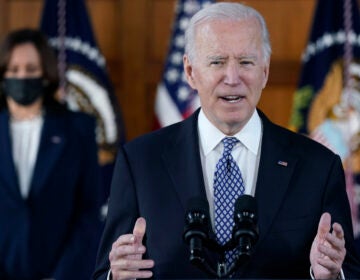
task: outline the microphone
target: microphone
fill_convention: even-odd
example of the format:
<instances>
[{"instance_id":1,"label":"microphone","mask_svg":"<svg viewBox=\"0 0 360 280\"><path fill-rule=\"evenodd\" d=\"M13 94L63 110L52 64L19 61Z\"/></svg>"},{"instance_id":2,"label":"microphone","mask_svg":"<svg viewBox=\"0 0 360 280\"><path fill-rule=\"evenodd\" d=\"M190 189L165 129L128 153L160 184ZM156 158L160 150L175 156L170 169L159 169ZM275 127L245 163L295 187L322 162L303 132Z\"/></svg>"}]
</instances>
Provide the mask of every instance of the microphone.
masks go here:
<instances>
[{"instance_id":1,"label":"microphone","mask_svg":"<svg viewBox=\"0 0 360 280\"><path fill-rule=\"evenodd\" d=\"M189 260L192 262L202 261L202 256L203 244L207 241L209 234L210 229L209 222L209 206L207 200L201 197L194 197L188 201L188 204L185 216L185 224L183 236L184 241L189 245L191 255Z\"/></svg>"},{"instance_id":2,"label":"microphone","mask_svg":"<svg viewBox=\"0 0 360 280\"><path fill-rule=\"evenodd\" d=\"M242 195L235 201L234 216L234 221L235 225L233 230L233 234L232 236L233 240L237 246L238 256L244 260L241 261L247 260L250 256L252 252L253 247L256 243L259 236L259 232L257 224L257 203L254 197L247 195Z\"/></svg>"},{"instance_id":3,"label":"microphone","mask_svg":"<svg viewBox=\"0 0 360 280\"><path fill-rule=\"evenodd\" d=\"M234 273L237 268L248 260L252 251L252 247L258 241L257 215L257 208L255 199L251 196L247 195L242 195L237 200L235 204L234 215L235 226L234 226L231 239L226 245L220 245L209 237L211 232L209 208L207 200L200 197L195 197L189 200L187 209L185 215L185 225L183 234L183 238L190 248L190 263L196 266L205 272L211 277L221 278L225 278ZM221 255L221 261L217 263L216 269L212 268L211 264L205 256L204 252L204 248L214 251ZM236 260L228 269L223 259L225 252L236 247L238 255Z\"/></svg>"}]
</instances>

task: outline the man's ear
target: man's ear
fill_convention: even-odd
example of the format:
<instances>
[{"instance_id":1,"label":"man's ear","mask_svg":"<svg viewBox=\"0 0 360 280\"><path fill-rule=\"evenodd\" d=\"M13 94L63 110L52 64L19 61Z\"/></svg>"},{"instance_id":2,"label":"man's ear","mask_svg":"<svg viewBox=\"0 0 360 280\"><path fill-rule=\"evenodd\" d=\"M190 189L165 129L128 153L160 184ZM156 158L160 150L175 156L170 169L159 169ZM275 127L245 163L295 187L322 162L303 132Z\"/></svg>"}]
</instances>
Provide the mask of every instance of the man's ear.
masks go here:
<instances>
[{"instance_id":1,"label":"man's ear","mask_svg":"<svg viewBox=\"0 0 360 280\"><path fill-rule=\"evenodd\" d=\"M268 80L269 74L270 62L267 62L264 68L263 86L262 88L264 89L266 86Z\"/></svg>"},{"instance_id":2,"label":"man's ear","mask_svg":"<svg viewBox=\"0 0 360 280\"><path fill-rule=\"evenodd\" d=\"M183 61L184 69L185 76L188 83L193 89L196 89L195 85L194 76L193 67L191 63L187 54L186 53L183 57Z\"/></svg>"}]
</instances>

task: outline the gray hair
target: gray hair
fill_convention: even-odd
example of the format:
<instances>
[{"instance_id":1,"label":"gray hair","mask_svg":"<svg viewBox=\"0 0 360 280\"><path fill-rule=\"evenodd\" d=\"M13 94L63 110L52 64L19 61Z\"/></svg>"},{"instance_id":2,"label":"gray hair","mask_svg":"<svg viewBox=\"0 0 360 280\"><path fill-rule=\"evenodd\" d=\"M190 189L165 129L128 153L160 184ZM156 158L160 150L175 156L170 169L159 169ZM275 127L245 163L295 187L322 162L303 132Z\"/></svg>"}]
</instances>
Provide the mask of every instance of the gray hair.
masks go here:
<instances>
[{"instance_id":1,"label":"gray hair","mask_svg":"<svg viewBox=\"0 0 360 280\"><path fill-rule=\"evenodd\" d=\"M197 12L191 19L187 28L185 32L185 52L188 56L191 62L195 57L195 37L196 27L200 24L204 22L216 19L233 20L241 20L255 17L259 21L261 28L262 33L263 49L263 56L266 62L270 59L271 51L271 46L269 37L269 33L267 28L266 23L263 17L259 12L252 8L239 3L220 2L212 4Z\"/></svg>"}]
</instances>

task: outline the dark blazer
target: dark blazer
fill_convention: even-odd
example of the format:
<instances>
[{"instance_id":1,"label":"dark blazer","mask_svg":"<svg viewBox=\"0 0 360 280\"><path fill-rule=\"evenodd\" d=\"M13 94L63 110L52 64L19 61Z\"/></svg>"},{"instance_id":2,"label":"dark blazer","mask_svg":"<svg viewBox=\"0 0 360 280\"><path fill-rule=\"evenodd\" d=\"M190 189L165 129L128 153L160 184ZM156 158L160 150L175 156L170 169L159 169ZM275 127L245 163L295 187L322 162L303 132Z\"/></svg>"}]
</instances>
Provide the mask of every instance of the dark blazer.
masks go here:
<instances>
[{"instance_id":1,"label":"dark blazer","mask_svg":"<svg viewBox=\"0 0 360 280\"><path fill-rule=\"evenodd\" d=\"M260 237L250 262L237 272L238 278L309 278L310 263L309 258L310 248L317 231L318 222L322 213L326 211L330 212L334 221L341 223L345 232L347 254L343 268L346 276L360 278L360 267L354 255L352 229L348 202L345 190L344 175L340 158L323 146L303 136L291 132L272 123L260 112L263 125L263 135L255 198L258 203L259 229ZM190 198L199 195L206 197L200 158L197 124L198 111L193 116L182 122L162 129L139 138L125 145L119 153L113 179L107 220L99 251L94 279L105 279L109 268L108 256L113 242L122 234L132 232L135 221L140 215L148 221L145 242L147 249L146 257L155 260L154 278L204 278L208 276L189 263L189 250L182 239L186 206ZM278 163L279 161L288 162L287 167Z\"/></svg>"},{"instance_id":2,"label":"dark blazer","mask_svg":"<svg viewBox=\"0 0 360 280\"><path fill-rule=\"evenodd\" d=\"M53 278L57 280L82 279L89 279L93 270L101 227L99 217L99 169L97 161L97 149L95 141L95 124L93 119L85 114L66 111L52 112L46 111L41 137L39 149L28 199L23 199L20 193L18 181L12 155L11 138L9 131L9 113L4 109L0 114L0 279L34 279Z\"/></svg>"}]
</instances>

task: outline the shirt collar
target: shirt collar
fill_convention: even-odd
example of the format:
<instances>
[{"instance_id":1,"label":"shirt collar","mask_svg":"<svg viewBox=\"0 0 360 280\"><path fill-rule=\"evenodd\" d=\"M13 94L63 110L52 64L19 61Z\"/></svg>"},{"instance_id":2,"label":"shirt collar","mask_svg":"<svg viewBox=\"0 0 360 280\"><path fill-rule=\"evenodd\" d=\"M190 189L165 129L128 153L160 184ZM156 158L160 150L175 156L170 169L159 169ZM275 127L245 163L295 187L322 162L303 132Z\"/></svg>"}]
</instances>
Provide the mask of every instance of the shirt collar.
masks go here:
<instances>
[{"instance_id":1,"label":"shirt collar","mask_svg":"<svg viewBox=\"0 0 360 280\"><path fill-rule=\"evenodd\" d=\"M256 155L258 154L261 138L262 131L262 127L261 120L256 109L253 114L247 123L239 132L234 135L246 148ZM198 128L200 140L201 147L205 156L207 156L219 143L223 138L227 136L223 133L210 122L201 109L198 118Z\"/></svg>"}]
</instances>

